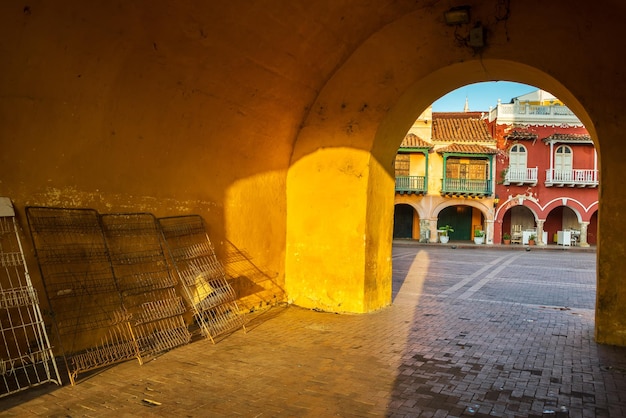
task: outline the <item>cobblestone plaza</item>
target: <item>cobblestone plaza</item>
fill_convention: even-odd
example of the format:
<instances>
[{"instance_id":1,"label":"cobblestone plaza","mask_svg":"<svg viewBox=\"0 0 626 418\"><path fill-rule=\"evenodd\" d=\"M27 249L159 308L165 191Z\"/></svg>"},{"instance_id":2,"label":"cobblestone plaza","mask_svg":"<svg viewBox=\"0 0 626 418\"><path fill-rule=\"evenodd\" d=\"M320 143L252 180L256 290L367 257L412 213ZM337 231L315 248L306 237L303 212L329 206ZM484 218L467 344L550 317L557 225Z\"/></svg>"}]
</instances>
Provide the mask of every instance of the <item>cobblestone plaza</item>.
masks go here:
<instances>
[{"instance_id":1,"label":"cobblestone plaza","mask_svg":"<svg viewBox=\"0 0 626 418\"><path fill-rule=\"evenodd\" d=\"M163 416L170 417L331 417L459 417L463 416L532 417L555 416L584 417L626 417L626 349L599 345L594 342L594 322L596 253L587 251L535 249L528 251L488 248L467 248L435 245L413 246L398 244L394 246L393 306L366 315L341 315L281 306L250 316L247 334L239 330L216 343L200 338L140 366L135 362L122 363L81 380L75 387L49 385L3 399L0 405L2 416L99 417Z\"/></svg>"}]
</instances>

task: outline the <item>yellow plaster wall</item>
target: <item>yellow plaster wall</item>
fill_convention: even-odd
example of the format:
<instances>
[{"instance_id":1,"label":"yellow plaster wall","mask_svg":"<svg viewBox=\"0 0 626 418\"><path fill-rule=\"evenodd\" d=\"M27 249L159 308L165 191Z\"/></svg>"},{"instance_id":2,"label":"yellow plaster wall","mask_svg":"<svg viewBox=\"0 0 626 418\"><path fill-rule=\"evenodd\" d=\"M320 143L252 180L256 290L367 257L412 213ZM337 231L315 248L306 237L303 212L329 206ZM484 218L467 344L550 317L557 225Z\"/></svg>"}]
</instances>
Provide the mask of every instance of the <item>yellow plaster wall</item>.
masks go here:
<instances>
[{"instance_id":1,"label":"yellow plaster wall","mask_svg":"<svg viewBox=\"0 0 626 418\"><path fill-rule=\"evenodd\" d=\"M443 156L435 151L433 150L429 155L429 160L428 195L435 195L439 196L441 193L443 182Z\"/></svg>"},{"instance_id":2,"label":"yellow plaster wall","mask_svg":"<svg viewBox=\"0 0 626 418\"><path fill-rule=\"evenodd\" d=\"M619 182L623 168L624 97L626 56L605 51L621 49L623 3L611 0L603 8L589 2L551 1L510 2L509 14L501 15L503 2L468 0L473 21L486 25L486 48L476 52L458 40L467 34L469 27L446 27L442 15L449 4L383 0L373 3L350 0L297 3L278 0L263 2L130 2L119 0L85 3L77 0L24 2L0 1L0 47L4 63L0 78L0 185L3 195L13 198L24 228L24 205L87 206L103 211L149 211L162 216L197 212L205 218L219 253L245 254L248 271L256 271L265 284L287 289L289 299L306 307L364 313L390 304L393 158L400 142L421 111L445 93L468 83L502 79L527 83L548 90L574 110L596 141L601 163L596 334L600 342L626 345L626 288L619 279L626 268L624 249L626 193Z\"/></svg>"},{"instance_id":3,"label":"yellow plaster wall","mask_svg":"<svg viewBox=\"0 0 626 418\"><path fill-rule=\"evenodd\" d=\"M242 297L244 309L284 300L285 194L286 177L293 138L317 80L315 76L302 83L289 75L300 65L285 56L267 58L272 38L283 38L282 33L251 27L246 36L235 27L211 16L218 11L208 4L182 2L174 5L119 1L85 3L78 1L24 3L9 1L0 3L0 47L5 58L0 84L0 194L13 199L25 237L28 233L24 212L25 206L90 207L104 213L149 211L157 216L200 214L206 222L212 239ZM219 11L220 16L244 16L236 9L225 5ZM30 259L35 285L42 290L35 261ZM260 31L256 44L246 46L248 35ZM299 90L297 96L278 93L276 85L287 91ZM280 71L266 71L269 65L280 65ZM27 252L31 253L30 240L25 240Z\"/></svg>"},{"instance_id":4,"label":"yellow plaster wall","mask_svg":"<svg viewBox=\"0 0 626 418\"><path fill-rule=\"evenodd\" d=\"M391 248L392 222L379 222L393 216L393 178L388 175L388 168L383 168L365 152L342 148L333 149L327 148L299 160L290 170L288 180L290 184L287 242L286 290L290 302L304 307L336 312L364 313L386 306L391 302Z\"/></svg>"},{"instance_id":5,"label":"yellow plaster wall","mask_svg":"<svg viewBox=\"0 0 626 418\"><path fill-rule=\"evenodd\" d=\"M426 156L420 152L421 153L414 153L410 154L410 176L425 176L426 172Z\"/></svg>"},{"instance_id":6,"label":"yellow plaster wall","mask_svg":"<svg viewBox=\"0 0 626 418\"><path fill-rule=\"evenodd\" d=\"M421 227L420 224L420 218L418 212L414 209L413 218L412 239L416 239L419 240L420 238Z\"/></svg>"},{"instance_id":7,"label":"yellow plaster wall","mask_svg":"<svg viewBox=\"0 0 626 418\"><path fill-rule=\"evenodd\" d=\"M472 208L472 229L471 233L473 239L474 235L474 231L477 229L485 230L482 220L482 215L481 211L476 208Z\"/></svg>"},{"instance_id":8,"label":"yellow plaster wall","mask_svg":"<svg viewBox=\"0 0 626 418\"><path fill-rule=\"evenodd\" d=\"M422 139L429 142L432 138L432 106L430 106L421 113L410 128L409 133L413 133Z\"/></svg>"},{"instance_id":9,"label":"yellow plaster wall","mask_svg":"<svg viewBox=\"0 0 626 418\"><path fill-rule=\"evenodd\" d=\"M515 11L508 23L492 23L488 28L488 47L478 53L454 44L454 29L436 25L441 36L428 37L416 47L413 29L423 24L426 28L435 18L428 14L428 22L423 21L424 15L408 15L383 29L368 39L329 81L316 100L316 106L334 110L334 115L323 119L314 114L310 114L296 144L294 162L313 150L311 138L320 138L319 146L328 147L338 144L352 144L356 154L362 148L371 149L373 156L391 171L392 156L403 135L417 116L418 111L449 90L467 83L503 79L524 82L548 90L564 100L579 116L587 126L609 117L621 118L615 110L620 108L619 102L610 100L613 83L624 84L614 79L597 89L597 77L589 84L585 68L594 73L593 66L588 67L580 62L590 62L589 56L564 55L554 53L562 48L562 40L570 35L565 27L555 27L551 37L527 31L529 22L540 25L551 20L563 21L564 12L569 21L577 21L582 14L601 22L606 16L601 11L578 4L573 8L562 3L525 2L515 4ZM607 276L601 254L599 266L599 284L598 337L599 341L625 344L619 330L626 329L626 318L616 310L617 301L626 301L626 292ZM369 104L370 111L362 115L351 114L350 126L373 126L375 130L359 129L356 139L338 134L346 125L346 115L341 105L348 100ZM473 17L486 23L492 15L494 2L471 2ZM348 197L351 201L359 198L363 204L368 204L367 195L355 188ZM614 68L616 64L604 55L596 57L602 62L599 67ZM288 198L289 230L293 217L310 216L299 212L292 215ZM288 181L288 196L303 184ZM293 278L289 269L291 252L287 251L287 283ZM316 271L314 264L300 265L301 270ZM603 248L604 235L600 236L599 252L613 250ZM389 45L402 52L401 56L392 56ZM606 296L606 282L611 282L611 299ZM311 201L310 212L318 212L318 204ZM325 135L334 125L337 135ZM601 208L600 226L607 215ZM372 219L371 227L385 221ZM576 39L583 44L592 38ZM329 234L327 243L334 239L334 234ZM354 265L354 272L360 270L362 266ZM613 135L605 138L608 142L617 136ZM433 174L439 172L433 162ZM601 145L603 136L595 137ZM538 20L537 9L543 12ZM612 220L623 223L613 216ZM607 162L603 160L603 171ZM610 24L601 27L614 27Z\"/></svg>"}]
</instances>

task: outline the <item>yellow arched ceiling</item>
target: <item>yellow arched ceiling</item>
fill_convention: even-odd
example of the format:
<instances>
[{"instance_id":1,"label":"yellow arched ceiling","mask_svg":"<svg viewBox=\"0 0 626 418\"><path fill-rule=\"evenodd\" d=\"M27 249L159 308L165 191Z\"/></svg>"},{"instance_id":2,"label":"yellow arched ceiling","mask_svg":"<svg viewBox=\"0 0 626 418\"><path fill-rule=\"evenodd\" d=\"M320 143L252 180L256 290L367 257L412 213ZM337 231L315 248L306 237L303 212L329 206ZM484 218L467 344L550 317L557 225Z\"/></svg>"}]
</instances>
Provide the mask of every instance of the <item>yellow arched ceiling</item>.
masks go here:
<instances>
[{"instance_id":1,"label":"yellow arched ceiling","mask_svg":"<svg viewBox=\"0 0 626 418\"><path fill-rule=\"evenodd\" d=\"M79 0L19 2L11 0L0 3L0 48L5 66L0 74L0 187L16 204L24 227L23 208L28 205L92 207L102 211L150 211L159 216L199 212L205 219L220 252L230 245L245 255L265 279L287 289L288 299L307 307L365 313L390 303L390 253L393 194L391 164L393 153L414 118L436 98L466 83L501 79L525 82L549 90L569 105L585 123L600 149L602 178L599 247L597 332L599 341L626 344L626 318L618 307L626 302L626 293L616 278L624 268L622 237L626 224L619 216L626 198L620 184L622 146L625 56L607 51L621 51L620 17L626 6L619 2L606 2L603 8L590 2L479 0L461 2L471 7L471 23L457 28L444 25L443 11L461 3L405 0L290 2L286 0L210 2L95 1L87 5ZM464 45L471 27L484 26L486 47L476 50Z\"/></svg>"}]
</instances>

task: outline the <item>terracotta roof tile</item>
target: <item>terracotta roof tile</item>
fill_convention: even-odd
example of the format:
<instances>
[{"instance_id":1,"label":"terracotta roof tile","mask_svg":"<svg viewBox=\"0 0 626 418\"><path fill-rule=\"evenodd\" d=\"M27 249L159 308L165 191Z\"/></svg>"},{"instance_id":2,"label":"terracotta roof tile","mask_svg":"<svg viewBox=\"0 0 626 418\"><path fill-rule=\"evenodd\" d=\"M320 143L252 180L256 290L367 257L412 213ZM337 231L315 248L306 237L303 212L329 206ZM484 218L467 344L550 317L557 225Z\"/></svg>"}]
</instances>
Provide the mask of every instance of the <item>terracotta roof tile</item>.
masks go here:
<instances>
[{"instance_id":1,"label":"terracotta roof tile","mask_svg":"<svg viewBox=\"0 0 626 418\"><path fill-rule=\"evenodd\" d=\"M464 119L456 118L437 118L433 117L432 134L433 141L456 142L495 142L494 138L490 135L486 124L483 120L471 118Z\"/></svg>"},{"instance_id":2,"label":"terracotta roof tile","mask_svg":"<svg viewBox=\"0 0 626 418\"><path fill-rule=\"evenodd\" d=\"M571 134L559 133L555 133L542 140L544 143L555 142L574 142L589 143L593 143L591 139L590 135L584 134Z\"/></svg>"},{"instance_id":3,"label":"terracotta roof tile","mask_svg":"<svg viewBox=\"0 0 626 418\"><path fill-rule=\"evenodd\" d=\"M488 147L476 144L458 144L454 143L450 145L436 150L439 154L447 153L475 154L497 154L497 149Z\"/></svg>"},{"instance_id":4,"label":"terracotta roof tile","mask_svg":"<svg viewBox=\"0 0 626 418\"><path fill-rule=\"evenodd\" d=\"M503 137L508 140L536 140L538 136L536 133L525 131L514 130Z\"/></svg>"},{"instance_id":5,"label":"terracotta roof tile","mask_svg":"<svg viewBox=\"0 0 626 418\"><path fill-rule=\"evenodd\" d=\"M399 148L427 148L429 149L433 147L433 145L414 134L411 133L406 135L401 144Z\"/></svg>"},{"instance_id":6,"label":"terracotta roof tile","mask_svg":"<svg viewBox=\"0 0 626 418\"><path fill-rule=\"evenodd\" d=\"M473 111L475 112L433 112L433 119L481 119L485 114L485 112Z\"/></svg>"}]
</instances>

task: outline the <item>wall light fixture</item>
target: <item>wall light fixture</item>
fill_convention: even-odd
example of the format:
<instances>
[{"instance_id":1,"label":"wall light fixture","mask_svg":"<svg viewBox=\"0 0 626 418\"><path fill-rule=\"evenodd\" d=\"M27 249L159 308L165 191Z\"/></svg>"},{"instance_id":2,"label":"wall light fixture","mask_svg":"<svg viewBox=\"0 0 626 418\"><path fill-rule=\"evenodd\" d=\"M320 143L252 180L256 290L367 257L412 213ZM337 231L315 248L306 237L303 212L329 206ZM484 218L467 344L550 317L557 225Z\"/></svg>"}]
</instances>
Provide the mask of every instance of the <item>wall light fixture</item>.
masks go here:
<instances>
[{"instance_id":1,"label":"wall light fixture","mask_svg":"<svg viewBox=\"0 0 626 418\"><path fill-rule=\"evenodd\" d=\"M457 6L459 7L454 7L445 12L444 13L444 18L447 25L453 26L458 25L465 24L469 23L470 19L470 6Z\"/></svg>"}]
</instances>

